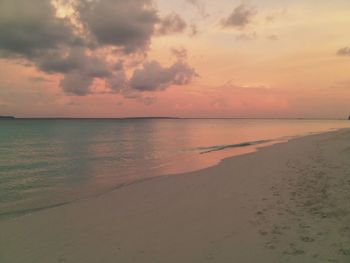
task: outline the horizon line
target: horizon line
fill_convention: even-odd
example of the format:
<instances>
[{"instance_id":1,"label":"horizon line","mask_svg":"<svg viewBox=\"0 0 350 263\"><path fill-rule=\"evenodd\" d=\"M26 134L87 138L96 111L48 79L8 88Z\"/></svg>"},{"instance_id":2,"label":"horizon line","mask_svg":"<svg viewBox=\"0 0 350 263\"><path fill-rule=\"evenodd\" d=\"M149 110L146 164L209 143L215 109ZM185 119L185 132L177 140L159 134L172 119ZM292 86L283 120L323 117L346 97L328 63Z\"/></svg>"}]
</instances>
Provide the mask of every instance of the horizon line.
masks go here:
<instances>
[{"instance_id":1,"label":"horizon line","mask_svg":"<svg viewBox=\"0 0 350 263\"><path fill-rule=\"evenodd\" d=\"M142 116L120 117L61 117L63 116L55 117L24 117L8 116L10 115L4 116L0 115L0 119L13 120L31 120L29 119L36 120L44 119L49 120L49 119L56 120L95 120L116 120L139 119L139 120L146 119L268 119L273 119L306 120L348 120L348 117L341 118L339 117L282 117L188 117L166 116Z\"/></svg>"}]
</instances>

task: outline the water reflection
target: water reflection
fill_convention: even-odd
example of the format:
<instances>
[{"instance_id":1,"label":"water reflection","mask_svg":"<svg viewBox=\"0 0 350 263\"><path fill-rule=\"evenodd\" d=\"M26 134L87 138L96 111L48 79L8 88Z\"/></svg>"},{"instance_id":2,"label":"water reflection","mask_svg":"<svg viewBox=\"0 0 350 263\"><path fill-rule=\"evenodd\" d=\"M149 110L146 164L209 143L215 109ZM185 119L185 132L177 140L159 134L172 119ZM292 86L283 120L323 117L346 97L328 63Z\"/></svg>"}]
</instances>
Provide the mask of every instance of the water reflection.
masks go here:
<instances>
[{"instance_id":1,"label":"water reflection","mask_svg":"<svg viewBox=\"0 0 350 263\"><path fill-rule=\"evenodd\" d=\"M0 121L0 213L52 205L102 193L123 184L146 178L168 174L180 173L199 169L213 165L225 157L254 151L257 145L237 148L227 147L235 144L265 140L275 140L279 138L329 130L333 128L350 127L350 123L346 121L274 120L219 120L215 119L197 120L157 120L28 120ZM205 149L212 149L217 145L216 151L209 151L205 154L200 154Z\"/></svg>"}]
</instances>

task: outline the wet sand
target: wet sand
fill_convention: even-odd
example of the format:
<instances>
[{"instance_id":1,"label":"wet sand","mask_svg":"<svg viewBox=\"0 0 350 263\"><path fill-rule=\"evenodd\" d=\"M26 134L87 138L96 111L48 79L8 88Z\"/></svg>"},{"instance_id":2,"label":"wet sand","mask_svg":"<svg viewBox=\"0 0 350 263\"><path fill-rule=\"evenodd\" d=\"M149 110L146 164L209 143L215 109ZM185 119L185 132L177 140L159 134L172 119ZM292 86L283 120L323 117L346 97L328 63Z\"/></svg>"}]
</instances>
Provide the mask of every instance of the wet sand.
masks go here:
<instances>
[{"instance_id":1,"label":"wet sand","mask_svg":"<svg viewBox=\"0 0 350 263\"><path fill-rule=\"evenodd\" d=\"M187 174L157 178L123 187L107 194L97 197L11 219L0 220L0 263L95 262L149 263L208 262L296 262L350 262L350 130L344 130L309 136L261 149L257 152L226 159L216 166Z\"/></svg>"}]
</instances>

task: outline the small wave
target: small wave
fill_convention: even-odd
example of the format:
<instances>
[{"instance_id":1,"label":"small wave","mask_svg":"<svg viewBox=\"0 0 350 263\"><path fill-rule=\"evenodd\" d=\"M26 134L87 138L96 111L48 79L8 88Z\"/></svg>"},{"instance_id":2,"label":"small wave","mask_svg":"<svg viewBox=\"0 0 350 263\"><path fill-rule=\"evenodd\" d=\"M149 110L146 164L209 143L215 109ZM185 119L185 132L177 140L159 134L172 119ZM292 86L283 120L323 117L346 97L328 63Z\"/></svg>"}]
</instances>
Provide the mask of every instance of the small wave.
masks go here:
<instances>
[{"instance_id":1,"label":"small wave","mask_svg":"<svg viewBox=\"0 0 350 263\"><path fill-rule=\"evenodd\" d=\"M251 146L266 143L273 141L271 140L259 140L257 141L245 142L237 144L219 145L207 147L203 147L199 149L203 150L205 151L200 152L200 154L204 154L216 151L219 151L230 148L237 148Z\"/></svg>"},{"instance_id":2,"label":"small wave","mask_svg":"<svg viewBox=\"0 0 350 263\"><path fill-rule=\"evenodd\" d=\"M24 209L20 210L16 210L5 212L1 212L0 215L0 220L4 219L13 218L18 216L22 216L24 215L33 213L38 211L45 210L51 208L59 207L73 202L74 201L69 202L63 202L45 206L32 208Z\"/></svg>"}]
</instances>

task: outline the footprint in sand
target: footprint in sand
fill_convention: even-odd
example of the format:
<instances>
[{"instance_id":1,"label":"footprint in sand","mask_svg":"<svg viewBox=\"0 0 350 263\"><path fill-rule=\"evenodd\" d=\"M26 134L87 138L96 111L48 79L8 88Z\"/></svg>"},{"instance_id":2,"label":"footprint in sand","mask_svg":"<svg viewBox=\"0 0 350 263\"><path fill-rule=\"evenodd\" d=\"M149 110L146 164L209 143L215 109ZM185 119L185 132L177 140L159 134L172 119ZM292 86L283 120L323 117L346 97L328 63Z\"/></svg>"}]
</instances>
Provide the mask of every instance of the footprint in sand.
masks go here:
<instances>
[{"instance_id":1,"label":"footprint in sand","mask_svg":"<svg viewBox=\"0 0 350 263\"><path fill-rule=\"evenodd\" d=\"M269 235L268 234L268 232L267 231L259 230L259 234L263 236Z\"/></svg>"},{"instance_id":2,"label":"footprint in sand","mask_svg":"<svg viewBox=\"0 0 350 263\"><path fill-rule=\"evenodd\" d=\"M284 251L283 253L287 255L295 256L302 255L305 253L304 251L300 249L292 248L292 249Z\"/></svg>"},{"instance_id":3,"label":"footprint in sand","mask_svg":"<svg viewBox=\"0 0 350 263\"><path fill-rule=\"evenodd\" d=\"M300 223L299 226L300 228L305 229L310 228L310 226L306 224L302 223Z\"/></svg>"},{"instance_id":4,"label":"footprint in sand","mask_svg":"<svg viewBox=\"0 0 350 263\"><path fill-rule=\"evenodd\" d=\"M350 256L350 248L348 249L339 249L339 253L346 256Z\"/></svg>"},{"instance_id":5,"label":"footprint in sand","mask_svg":"<svg viewBox=\"0 0 350 263\"><path fill-rule=\"evenodd\" d=\"M300 237L301 241L306 242L314 242L314 239L310 237L306 236L302 236Z\"/></svg>"},{"instance_id":6,"label":"footprint in sand","mask_svg":"<svg viewBox=\"0 0 350 263\"><path fill-rule=\"evenodd\" d=\"M336 259L328 259L328 262L336 263L340 261Z\"/></svg>"},{"instance_id":7,"label":"footprint in sand","mask_svg":"<svg viewBox=\"0 0 350 263\"><path fill-rule=\"evenodd\" d=\"M282 232L279 226L273 226L271 233L277 235L275 234L280 235L282 234Z\"/></svg>"},{"instance_id":8,"label":"footprint in sand","mask_svg":"<svg viewBox=\"0 0 350 263\"><path fill-rule=\"evenodd\" d=\"M265 244L265 247L269 249L275 249L275 246L273 242L269 242Z\"/></svg>"},{"instance_id":9,"label":"footprint in sand","mask_svg":"<svg viewBox=\"0 0 350 263\"><path fill-rule=\"evenodd\" d=\"M289 249L284 251L283 253L287 255L295 256L302 255L306 252L305 251L301 249L296 248L295 246L296 245L292 243L291 242L290 247Z\"/></svg>"}]
</instances>

